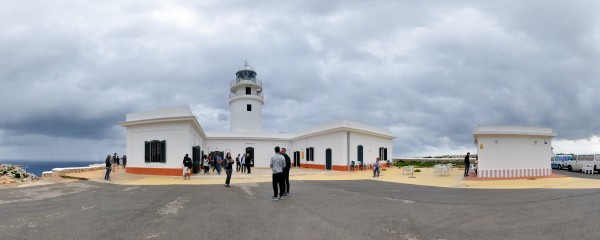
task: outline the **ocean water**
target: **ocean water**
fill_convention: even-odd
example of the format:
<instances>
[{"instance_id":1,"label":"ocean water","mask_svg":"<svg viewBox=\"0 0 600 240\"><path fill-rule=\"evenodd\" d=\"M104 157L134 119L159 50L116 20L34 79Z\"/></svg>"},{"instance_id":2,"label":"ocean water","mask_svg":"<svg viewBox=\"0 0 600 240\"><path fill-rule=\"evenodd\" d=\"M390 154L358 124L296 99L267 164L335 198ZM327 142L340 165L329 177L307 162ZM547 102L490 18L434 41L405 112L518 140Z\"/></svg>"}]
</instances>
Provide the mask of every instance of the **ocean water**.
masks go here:
<instances>
[{"instance_id":1,"label":"ocean water","mask_svg":"<svg viewBox=\"0 0 600 240\"><path fill-rule=\"evenodd\" d=\"M43 171L50 171L54 168L69 167L85 167L91 164L96 164L103 163L103 161L52 161L30 160L0 160L0 164L5 164L20 165L27 166L23 169L29 173L33 173L37 176L41 176Z\"/></svg>"}]
</instances>

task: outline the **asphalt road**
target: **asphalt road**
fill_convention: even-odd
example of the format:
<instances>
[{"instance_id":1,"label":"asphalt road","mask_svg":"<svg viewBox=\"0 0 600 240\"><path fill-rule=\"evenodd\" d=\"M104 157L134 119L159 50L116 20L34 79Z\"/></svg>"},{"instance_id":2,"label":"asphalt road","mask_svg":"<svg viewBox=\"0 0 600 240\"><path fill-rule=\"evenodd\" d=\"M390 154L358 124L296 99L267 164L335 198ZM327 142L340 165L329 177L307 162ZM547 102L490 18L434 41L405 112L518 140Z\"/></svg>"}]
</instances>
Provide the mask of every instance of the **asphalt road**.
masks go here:
<instances>
[{"instance_id":1,"label":"asphalt road","mask_svg":"<svg viewBox=\"0 0 600 240\"><path fill-rule=\"evenodd\" d=\"M596 225L600 220L600 189L560 190L543 189L521 190L486 190L441 188L407 185L366 180L362 181L292 181L292 196L280 201L271 201L272 189L269 183L236 185L226 188L220 185L192 186L124 186L84 181L26 188L0 190L0 239L373 239L600 239L600 228Z\"/></svg>"}]
</instances>

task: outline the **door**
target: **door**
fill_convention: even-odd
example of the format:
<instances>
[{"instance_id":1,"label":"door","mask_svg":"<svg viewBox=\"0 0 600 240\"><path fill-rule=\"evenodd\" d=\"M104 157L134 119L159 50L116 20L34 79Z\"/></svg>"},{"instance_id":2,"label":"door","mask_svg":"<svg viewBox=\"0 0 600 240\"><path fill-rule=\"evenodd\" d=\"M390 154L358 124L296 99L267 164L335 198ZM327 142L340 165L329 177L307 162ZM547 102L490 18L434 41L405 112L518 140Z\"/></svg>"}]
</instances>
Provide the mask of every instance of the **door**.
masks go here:
<instances>
[{"instance_id":1,"label":"door","mask_svg":"<svg viewBox=\"0 0 600 240\"><path fill-rule=\"evenodd\" d=\"M326 148L326 170L332 170L332 150L328 148L327 150Z\"/></svg>"},{"instance_id":2,"label":"door","mask_svg":"<svg viewBox=\"0 0 600 240\"><path fill-rule=\"evenodd\" d=\"M295 165L296 167L300 167L301 161L301 155L300 151L296 151L294 154L295 160Z\"/></svg>"},{"instance_id":3,"label":"door","mask_svg":"<svg viewBox=\"0 0 600 240\"><path fill-rule=\"evenodd\" d=\"M363 147L362 145L358 145L357 150L357 161L361 163L362 165L363 161Z\"/></svg>"},{"instance_id":4,"label":"door","mask_svg":"<svg viewBox=\"0 0 600 240\"><path fill-rule=\"evenodd\" d=\"M246 160L250 167L254 167L254 148L252 147L247 147L245 153L249 155L246 156L248 156Z\"/></svg>"},{"instance_id":5,"label":"door","mask_svg":"<svg viewBox=\"0 0 600 240\"><path fill-rule=\"evenodd\" d=\"M194 146L192 150L193 169L193 173L195 174L199 172L200 168L201 152L200 146Z\"/></svg>"},{"instance_id":6,"label":"door","mask_svg":"<svg viewBox=\"0 0 600 240\"><path fill-rule=\"evenodd\" d=\"M296 167L297 165L297 157L296 153L298 152L294 152L293 155L293 166Z\"/></svg>"}]
</instances>

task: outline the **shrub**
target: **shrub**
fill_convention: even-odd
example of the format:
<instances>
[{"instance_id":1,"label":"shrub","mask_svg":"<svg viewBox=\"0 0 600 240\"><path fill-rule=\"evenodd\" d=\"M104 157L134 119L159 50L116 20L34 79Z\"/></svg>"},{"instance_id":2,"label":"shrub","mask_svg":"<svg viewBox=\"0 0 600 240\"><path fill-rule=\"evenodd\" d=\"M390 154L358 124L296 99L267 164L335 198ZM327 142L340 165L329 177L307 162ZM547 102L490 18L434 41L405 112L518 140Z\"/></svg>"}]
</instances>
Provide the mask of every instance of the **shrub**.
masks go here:
<instances>
[{"instance_id":1,"label":"shrub","mask_svg":"<svg viewBox=\"0 0 600 240\"><path fill-rule=\"evenodd\" d=\"M14 178L21 178L21 177L20 173L16 173L14 176L16 177Z\"/></svg>"},{"instance_id":2,"label":"shrub","mask_svg":"<svg viewBox=\"0 0 600 240\"><path fill-rule=\"evenodd\" d=\"M415 169L414 172L421 172L421 170L419 169Z\"/></svg>"}]
</instances>

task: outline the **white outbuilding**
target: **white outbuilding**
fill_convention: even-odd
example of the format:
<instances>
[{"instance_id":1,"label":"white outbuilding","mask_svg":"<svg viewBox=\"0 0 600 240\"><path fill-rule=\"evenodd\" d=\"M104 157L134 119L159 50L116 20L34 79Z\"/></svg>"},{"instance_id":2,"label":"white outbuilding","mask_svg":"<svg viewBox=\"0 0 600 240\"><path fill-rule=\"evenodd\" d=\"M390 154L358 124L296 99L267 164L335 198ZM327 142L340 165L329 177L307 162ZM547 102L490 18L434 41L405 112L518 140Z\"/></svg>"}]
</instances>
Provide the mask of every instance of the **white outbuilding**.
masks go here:
<instances>
[{"instance_id":1,"label":"white outbuilding","mask_svg":"<svg viewBox=\"0 0 600 240\"><path fill-rule=\"evenodd\" d=\"M262 110L264 102L262 82L256 78L257 74L252 67L245 64L236 73L236 78L230 82L229 104L230 108L230 132L205 132L191 110L187 107L154 110L127 114L125 122L120 123L126 130L127 173L177 176L182 174L182 160L186 153L193 159L196 171L203 155L223 156L229 151L234 158L241 154L248 154L252 167L268 167L275 146L285 147L294 167L302 167L329 170L348 171L352 164L371 163L378 157L382 160L391 159L393 134L388 130L360 123L342 120L325 124L306 130L294 133L267 133L262 131Z\"/></svg>"},{"instance_id":2,"label":"white outbuilding","mask_svg":"<svg viewBox=\"0 0 600 240\"><path fill-rule=\"evenodd\" d=\"M488 125L486 126L478 126L474 134L474 140L477 147L478 162L477 166L478 172L477 177L484 178L506 178L525 177L548 176L552 174L551 166L552 148L552 138L557 135L549 128L513 126L496 126Z\"/></svg>"}]
</instances>

